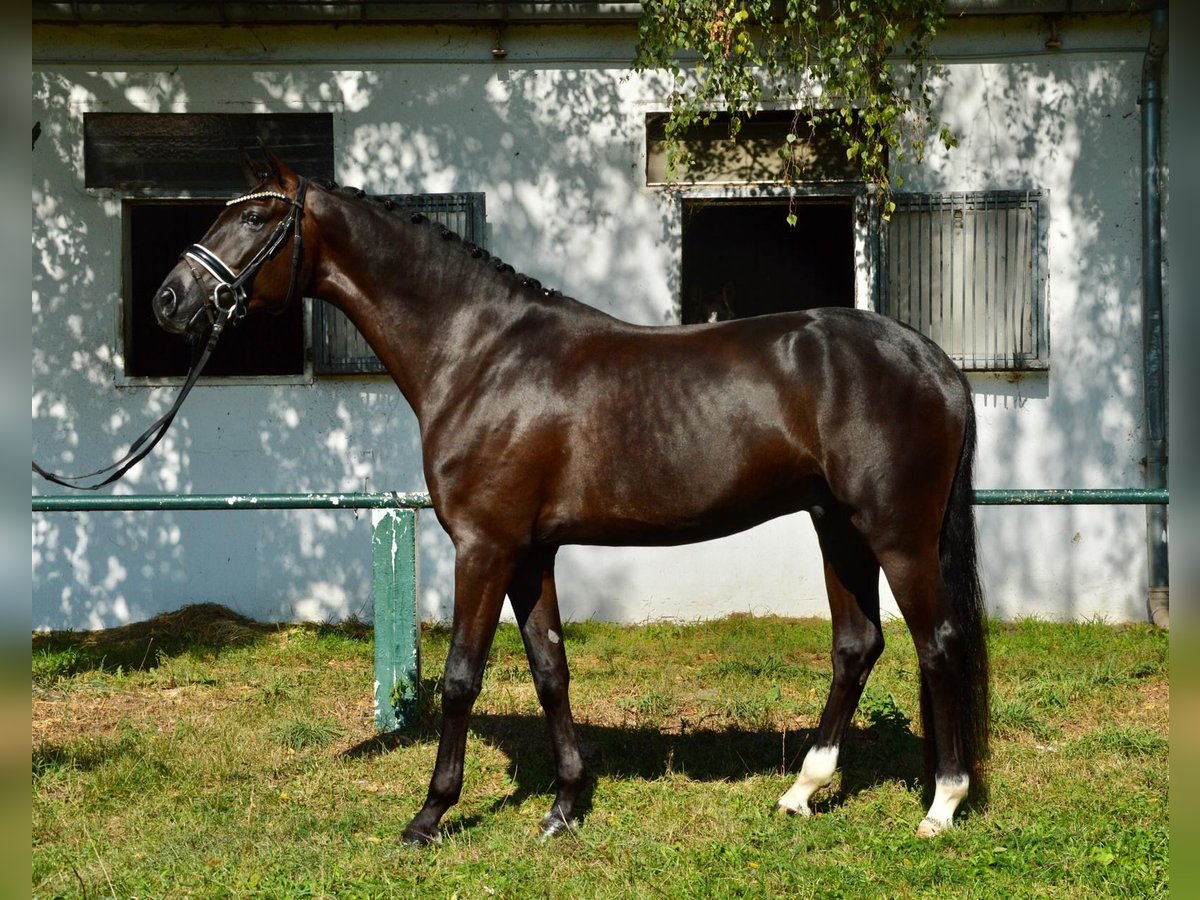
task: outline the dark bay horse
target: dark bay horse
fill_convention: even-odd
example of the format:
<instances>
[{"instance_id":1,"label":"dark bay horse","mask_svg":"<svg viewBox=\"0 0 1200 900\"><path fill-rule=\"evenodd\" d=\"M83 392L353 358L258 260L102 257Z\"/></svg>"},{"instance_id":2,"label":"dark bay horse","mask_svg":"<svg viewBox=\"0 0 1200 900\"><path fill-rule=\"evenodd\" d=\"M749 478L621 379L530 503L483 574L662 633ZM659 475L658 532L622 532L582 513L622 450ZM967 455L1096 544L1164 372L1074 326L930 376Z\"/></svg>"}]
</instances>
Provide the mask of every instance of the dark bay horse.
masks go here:
<instances>
[{"instance_id":1,"label":"dark bay horse","mask_svg":"<svg viewBox=\"0 0 1200 900\"><path fill-rule=\"evenodd\" d=\"M506 594L512 604L550 731L557 772L557 794L540 827L547 836L574 826L585 776L568 697L568 673L554 574L556 552L563 544L668 545L721 537L784 514L807 510L819 535L833 626L833 686L796 783L778 800L779 809L807 816L811 794L833 781L840 747L870 671L883 648L877 581L882 568L914 639L919 661L927 782L933 800L917 832L929 836L950 826L958 803L981 787L988 735L988 673L972 499L974 414L968 382L941 350L907 326L869 312L835 307L685 327L636 327L542 286L421 216L332 183L311 184L268 153L265 163L244 160L253 191L234 200L168 275L154 301L155 316L166 330L201 337L218 319L234 320L248 311L278 311L296 296L315 296L340 308L363 334L416 412L422 437L424 470L436 513L456 549L452 638L444 673L443 728L427 799L402 836L418 844L436 838L440 819L460 796L468 721Z\"/></svg>"}]
</instances>

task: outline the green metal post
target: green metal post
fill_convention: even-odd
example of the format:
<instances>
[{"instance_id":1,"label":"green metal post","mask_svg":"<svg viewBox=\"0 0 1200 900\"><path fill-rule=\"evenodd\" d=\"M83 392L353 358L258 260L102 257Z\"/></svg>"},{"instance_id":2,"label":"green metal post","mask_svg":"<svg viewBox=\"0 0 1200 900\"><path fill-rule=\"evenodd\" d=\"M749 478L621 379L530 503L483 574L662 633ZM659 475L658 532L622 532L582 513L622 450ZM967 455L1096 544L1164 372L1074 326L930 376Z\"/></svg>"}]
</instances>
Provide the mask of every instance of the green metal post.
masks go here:
<instances>
[{"instance_id":1,"label":"green metal post","mask_svg":"<svg viewBox=\"0 0 1200 900\"><path fill-rule=\"evenodd\" d=\"M419 683L419 622L417 612L417 557L416 553L417 515L412 508L386 511L374 528L372 542L375 668L374 702L376 726L380 732L388 732L411 723L416 711Z\"/></svg>"}]
</instances>

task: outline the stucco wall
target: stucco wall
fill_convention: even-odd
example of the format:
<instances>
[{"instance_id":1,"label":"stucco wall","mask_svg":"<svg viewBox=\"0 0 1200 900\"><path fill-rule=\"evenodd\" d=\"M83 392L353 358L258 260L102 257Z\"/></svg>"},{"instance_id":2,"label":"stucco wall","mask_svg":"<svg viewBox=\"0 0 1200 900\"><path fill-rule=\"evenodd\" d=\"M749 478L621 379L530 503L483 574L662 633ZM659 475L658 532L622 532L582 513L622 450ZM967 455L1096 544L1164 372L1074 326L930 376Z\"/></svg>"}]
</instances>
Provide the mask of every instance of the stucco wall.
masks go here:
<instances>
[{"instance_id":1,"label":"stucco wall","mask_svg":"<svg viewBox=\"0 0 1200 900\"><path fill-rule=\"evenodd\" d=\"M644 186L644 114L661 107L662 85L629 72L630 33L620 27L509 28L504 63L492 60L493 31L445 27L306 30L226 28L180 30L39 27L34 34L34 117L44 129L33 155L33 442L39 463L71 472L95 466L162 412L175 390L127 384L120 376L121 204L117 193L83 189L82 113L89 111L333 112L337 179L373 192L486 191L490 249L534 277L635 322L675 321L680 217L676 201ZM1140 19L1068 21L1062 51L1046 52L1038 20L955 23L938 46L947 71L938 111L960 136L958 148L896 165L913 190L1047 189L1049 193L1050 371L1019 376L972 376L981 431L977 487L1134 486L1142 484L1137 96L1145 33ZM101 627L143 618L190 602L217 601L260 618L288 620L370 616L370 522L367 513L295 512L56 514L33 517L33 627ZM318 378L287 383L201 384L166 439L116 492L185 492L422 489L418 434L411 410L387 380ZM564 548L558 582L565 617L631 620L708 617L733 612L827 614L816 540L806 517L795 515L713 544L667 549ZM984 572L990 607L1001 616L1145 618L1144 514L1138 506L980 509ZM453 550L431 514L421 520L423 615L449 616Z\"/></svg>"}]
</instances>

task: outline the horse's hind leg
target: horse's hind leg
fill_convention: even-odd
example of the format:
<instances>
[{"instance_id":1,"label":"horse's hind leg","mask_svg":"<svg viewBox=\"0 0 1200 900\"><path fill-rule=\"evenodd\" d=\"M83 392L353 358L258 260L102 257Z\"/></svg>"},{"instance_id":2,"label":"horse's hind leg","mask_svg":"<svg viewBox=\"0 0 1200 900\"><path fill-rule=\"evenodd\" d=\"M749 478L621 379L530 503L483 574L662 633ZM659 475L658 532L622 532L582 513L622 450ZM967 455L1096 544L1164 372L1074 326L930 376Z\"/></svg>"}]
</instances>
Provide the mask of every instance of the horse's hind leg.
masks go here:
<instances>
[{"instance_id":1,"label":"horse's hind leg","mask_svg":"<svg viewBox=\"0 0 1200 900\"><path fill-rule=\"evenodd\" d=\"M435 766L424 805L402 833L403 841L412 844L425 844L436 838L439 820L460 796L463 780L463 767L469 715L481 688L484 668L498 622L500 608L514 567L504 556L487 547L458 545L456 549L455 596L451 643L445 667L443 697L443 724Z\"/></svg>"},{"instance_id":2,"label":"horse's hind leg","mask_svg":"<svg viewBox=\"0 0 1200 900\"><path fill-rule=\"evenodd\" d=\"M542 835L548 837L570 829L576 824L576 805L584 784L584 767L576 735L568 696L569 674L554 578L554 549L534 552L520 567L508 591L521 631L537 694L546 716L556 765L557 794L553 804L541 823Z\"/></svg>"},{"instance_id":3,"label":"horse's hind leg","mask_svg":"<svg viewBox=\"0 0 1200 900\"><path fill-rule=\"evenodd\" d=\"M816 739L806 755L799 775L792 787L780 798L777 805L780 810L806 816L810 814L809 800L814 792L831 783L837 768L839 750L872 668L882 651L884 643L880 624L878 586L879 565L863 538L839 508L814 513L814 520L821 546L833 628L832 685L817 731Z\"/></svg>"},{"instance_id":4,"label":"horse's hind leg","mask_svg":"<svg viewBox=\"0 0 1200 900\"><path fill-rule=\"evenodd\" d=\"M907 623L916 648L921 676L921 708L927 776L933 779L934 798L917 832L922 837L932 836L952 826L954 813L968 793L972 763L969 731L964 730L971 711L963 695L964 686L969 686L969 646L952 608L950 597L940 571L936 543L931 541L927 551L884 555L883 565L899 607Z\"/></svg>"}]
</instances>

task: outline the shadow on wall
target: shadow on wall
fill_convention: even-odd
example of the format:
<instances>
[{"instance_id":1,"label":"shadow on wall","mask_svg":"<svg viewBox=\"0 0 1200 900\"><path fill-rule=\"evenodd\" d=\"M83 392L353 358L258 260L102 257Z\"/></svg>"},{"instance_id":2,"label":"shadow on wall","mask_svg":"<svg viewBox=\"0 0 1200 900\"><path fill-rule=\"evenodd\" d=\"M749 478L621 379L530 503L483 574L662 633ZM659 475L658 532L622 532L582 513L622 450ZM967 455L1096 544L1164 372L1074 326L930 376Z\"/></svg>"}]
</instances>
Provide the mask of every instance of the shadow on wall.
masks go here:
<instances>
[{"instance_id":1,"label":"shadow on wall","mask_svg":"<svg viewBox=\"0 0 1200 900\"><path fill-rule=\"evenodd\" d=\"M608 69L559 67L538 69L502 68L445 69L453 75L414 91L401 69L369 74L373 89L383 96L404 96L397 121L351 125L339 166L345 180L372 192L442 191L486 188L492 251L539 280L631 320L654 324L670 309L676 282L660 283L663 271L676 275L673 211L665 198L641 190L645 123L633 105L634 88Z\"/></svg>"},{"instance_id":2,"label":"shadow on wall","mask_svg":"<svg viewBox=\"0 0 1200 900\"><path fill-rule=\"evenodd\" d=\"M938 115L956 131L963 144L909 179L955 190L955 179L999 189L1049 188L1049 258L1051 366L1049 372L971 376L977 411L989 444L977 468L978 487L1078 487L1139 486L1143 483L1141 393L1138 93L1141 57L1132 56L1105 69L1085 59L1047 56L1033 62L955 67L954 84L940 96ZM1133 507L987 508L978 510L985 579L993 609L1003 616L1039 614L1036 598L1047 597L1060 611L1040 614L1073 617L1108 608L1123 618L1144 619L1144 589L1131 597L1128 586L1145 582L1144 510ZM950 172L966 158L975 166Z\"/></svg>"},{"instance_id":3,"label":"shadow on wall","mask_svg":"<svg viewBox=\"0 0 1200 900\"><path fill-rule=\"evenodd\" d=\"M325 620L370 616L371 526L369 511L304 510L300 511L139 512L36 515L33 521L34 627L98 628L113 622L134 621L208 597L261 620ZM198 388L162 446L114 493L272 492L391 489L375 483L374 451L355 449L353 442L388 448L385 467L396 473L395 483L419 483L419 444L409 411L390 382L359 386L352 395L329 397L327 386ZM103 450L100 440L90 440L87 450ZM313 409L333 413L315 417Z\"/></svg>"}]
</instances>

